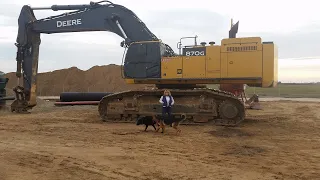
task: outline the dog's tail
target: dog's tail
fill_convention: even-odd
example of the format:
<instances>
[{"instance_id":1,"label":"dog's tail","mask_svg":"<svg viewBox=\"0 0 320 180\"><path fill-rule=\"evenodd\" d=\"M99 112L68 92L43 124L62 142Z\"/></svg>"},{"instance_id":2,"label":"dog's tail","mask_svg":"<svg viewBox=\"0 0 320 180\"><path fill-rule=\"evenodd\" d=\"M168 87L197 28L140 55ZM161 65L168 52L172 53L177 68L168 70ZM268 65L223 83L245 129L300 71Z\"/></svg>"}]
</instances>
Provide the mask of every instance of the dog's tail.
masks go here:
<instances>
[{"instance_id":1,"label":"dog's tail","mask_svg":"<svg viewBox=\"0 0 320 180\"><path fill-rule=\"evenodd\" d=\"M181 115L181 121L187 120L186 119L187 117L185 113L184 113L182 114Z\"/></svg>"},{"instance_id":2,"label":"dog's tail","mask_svg":"<svg viewBox=\"0 0 320 180\"><path fill-rule=\"evenodd\" d=\"M136 121L136 125L144 124L142 122L142 119L141 118L137 118Z\"/></svg>"}]
</instances>

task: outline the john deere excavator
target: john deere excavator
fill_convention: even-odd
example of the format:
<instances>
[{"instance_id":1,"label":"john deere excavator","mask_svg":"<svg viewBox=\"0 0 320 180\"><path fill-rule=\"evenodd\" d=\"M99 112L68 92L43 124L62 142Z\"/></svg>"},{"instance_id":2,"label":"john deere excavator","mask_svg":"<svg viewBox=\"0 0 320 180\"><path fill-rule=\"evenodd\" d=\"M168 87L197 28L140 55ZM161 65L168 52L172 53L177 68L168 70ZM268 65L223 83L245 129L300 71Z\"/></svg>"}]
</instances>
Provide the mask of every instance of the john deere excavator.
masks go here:
<instances>
[{"instance_id":1,"label":"john deere excavator","mask_svg":"<svg viewBox=\"0 0 320 180\"><path fill-rule=\"evenodd\" d=\"M157 38L137 16L134 12L121 5L106 1L101 1L83 5L54 5L50 7L31 7L27 5L23 6L18 22L19 26L16 44L17 48L17 77L23 77L23 86L18 85L14 90L18 98L11 104L11 111L20 113L26 112L36 105L36 96L40 34L92 31L109 31L121 36L124 40L120 44L125 50L122 74L126 82L130 84L155 84L157 88L125 91L105 96L101 99L98 109L100 116L104 121L123 122L135 121L136 117L154 114L161 115L161 107L158 101L164 89L170 89L175 99L175 103L172 114L177 115L186 114L187 118L182 124L212 122L218 125L236 125L245 119L245 107L243 102L234 94L230 92L206 88L204 84L245 84L258 87L275 87L277 83L277 48L273 42L262 42L261 37L254 37L236 38L239 22L234 25L229 32L229 38L221 40L221 45L217 45L213 42L197 44L195 36L195 44L190 46L182 46L181 39L178 44L179 54L175 53L171 47ZM55 11L62 10L74 10L67 13L42 19L36 19L33 10L45 10L50 9Z\"/></svg>"}]
</instances>

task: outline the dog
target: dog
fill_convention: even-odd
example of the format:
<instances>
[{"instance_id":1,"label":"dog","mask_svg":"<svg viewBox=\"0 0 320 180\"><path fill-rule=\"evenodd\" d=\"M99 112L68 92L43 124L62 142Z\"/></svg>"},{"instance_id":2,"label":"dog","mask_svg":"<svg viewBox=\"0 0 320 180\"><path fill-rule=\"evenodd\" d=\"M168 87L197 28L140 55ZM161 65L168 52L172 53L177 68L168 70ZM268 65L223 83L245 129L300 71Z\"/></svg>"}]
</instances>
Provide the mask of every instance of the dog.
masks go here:
<instances>
[{"instance_id":1,"label":"dog","mask_svg":"<svg viewBox=\"0 0 320 180\"><path fill-rule=\"evenodd\" d=\"M156 130L155 124L156 125L160 126L159 125L159 120L154 116L143 116L145 117L141 117L137 118L136 125L139 125L144 124L146 126L144 131L147 131L147 129L150 124L151 127L152 125L155 130Z\"/></svg>"},{"instance_id":2,"label":"dog","mask_svg":"<svg viewBox=\"0 0 320 180\"><path fill-rule=\"evenodd\" d=\"M160 129L161 127L162 131L161 133L164 133L165 130L165 126L168 125L169 125L175 129L177 134L181 133L181 129L178 127L181 121L185 120L187 115L183 114L180 116L182 117L176 118L175 117L171 115L171 117L165 116L166 117L161 117L161 120L160 120L158 128L156 130L157 133ZM152 117L156 118L155 116Z\"/></svg>"}]
</instances>

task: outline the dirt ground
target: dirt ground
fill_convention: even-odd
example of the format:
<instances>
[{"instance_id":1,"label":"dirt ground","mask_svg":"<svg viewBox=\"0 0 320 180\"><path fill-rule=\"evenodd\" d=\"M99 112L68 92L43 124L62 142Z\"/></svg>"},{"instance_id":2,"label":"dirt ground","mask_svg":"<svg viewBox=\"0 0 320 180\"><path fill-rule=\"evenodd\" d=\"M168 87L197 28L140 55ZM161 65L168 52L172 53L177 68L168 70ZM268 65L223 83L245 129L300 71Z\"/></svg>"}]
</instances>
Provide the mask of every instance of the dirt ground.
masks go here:
<instances>
[{"instance_id":1,"label":"dirt ground","mask_svg":"<svg viewBox=\"0 0 320 180\"><path fill-rule=\"evenodd\" d=\"M249 111L247 119L238 127L232 128L217 127L212 125L196 126L181 126L182 134L177 136L172 128L168 127L166 134L156 133L150 128L147 132L143 132L144 127L133 124L116 124L102 123L98 115L96 106L53 107L52 102L42 102L34 109L32 114L19 115L6 112L0 114L0 180L73 179L77 180L100 179L167 179L203 179L247 179L320 179L320 103L312 102L282 102L263 102L264 111Z\"/></svg>"}]
</instances>

